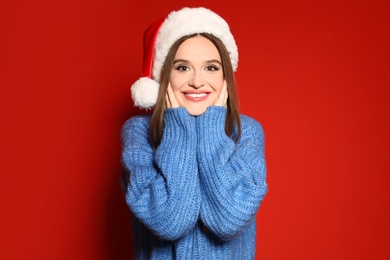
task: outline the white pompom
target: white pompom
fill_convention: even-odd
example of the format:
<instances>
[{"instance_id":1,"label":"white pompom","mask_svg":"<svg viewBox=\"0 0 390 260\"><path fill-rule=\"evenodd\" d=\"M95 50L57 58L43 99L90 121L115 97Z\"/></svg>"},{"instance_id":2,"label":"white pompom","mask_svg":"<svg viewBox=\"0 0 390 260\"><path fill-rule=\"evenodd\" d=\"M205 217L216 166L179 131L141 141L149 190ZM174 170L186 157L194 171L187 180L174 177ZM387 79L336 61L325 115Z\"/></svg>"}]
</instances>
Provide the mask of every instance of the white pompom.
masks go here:
<instances>
[{"instance_id":1,"label":"white pompom","mask_svg":"<svg viewBox=\"0 0 390 260\"><path fill-rule=\"evenodd\" d=\"M141 108L150 108L154 106L157 100L159 88L159 83L152 79L147 77L140 77L131 87L132 98L134 102L134 105Z\"/></svg>"}]
</instances>

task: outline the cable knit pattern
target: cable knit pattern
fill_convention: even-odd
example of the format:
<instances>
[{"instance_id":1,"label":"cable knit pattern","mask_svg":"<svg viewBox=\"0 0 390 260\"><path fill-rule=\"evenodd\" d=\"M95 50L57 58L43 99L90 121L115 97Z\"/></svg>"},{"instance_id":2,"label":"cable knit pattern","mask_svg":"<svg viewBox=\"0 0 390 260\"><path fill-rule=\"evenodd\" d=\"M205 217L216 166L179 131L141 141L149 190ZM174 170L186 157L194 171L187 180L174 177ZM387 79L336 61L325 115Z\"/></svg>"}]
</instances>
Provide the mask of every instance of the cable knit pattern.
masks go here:
<instances>
[{"instance_id":1,"label":"cable knit pattern","mask_svg":"<svg viewBox=\"0 0 390 260\"><path fill-rule=\"evenodd\" d=\"M267 190L265 179L266 172L264 156L264 137L262 128L258 122L246 116L241 115L242 135L238 145L224 133L224 124L226 116L226 108L214 106L208 108L205 113L197 117L189 115L185 108L167 109L164 114L164 131L161 143L156 150L152 149L148 133L151 115L143 115L130 118L123 126L121 135L122 145L122 161L125 171L122 181L122 186L126 195L126 200L133 215L134 255L138 259L253 259L255 252L255 215Z\"/></svg>"}]
</instances>

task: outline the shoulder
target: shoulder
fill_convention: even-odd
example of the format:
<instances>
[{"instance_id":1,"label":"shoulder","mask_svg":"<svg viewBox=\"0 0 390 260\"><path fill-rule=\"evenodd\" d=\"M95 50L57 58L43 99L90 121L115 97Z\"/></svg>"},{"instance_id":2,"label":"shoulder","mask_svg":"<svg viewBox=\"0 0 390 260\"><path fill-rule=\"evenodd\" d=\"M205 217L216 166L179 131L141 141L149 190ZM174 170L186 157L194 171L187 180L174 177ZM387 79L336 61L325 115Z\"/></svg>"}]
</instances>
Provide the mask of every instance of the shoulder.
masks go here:
<instances>
[{"instance_id":1,"label":"shoulder","mask_svg":"<svg viewBox=\"0 0 390 260\"><path fill-rule=\"evenodd\" d=\"M264 138L264 131L262 126L260 122L253 118L249 116L242 114L240 114L241 126L242 135L257 135L262 137L260 138Z\"/></svg>"},{"instance_id":2,"label":"shoulder","mask_svg":"<svg viewBox=\"0 0 390 260\"><path fill-rule=\"evenodd\" d=\"M149 126L151 119L151 114L142 114L144 115L140 115L134 116L130 118L125 121L122 127L122 130L127 128L137 126L135 127Z\"/></svg>"},{"instance_id":3,"label":"shoulder","mask_svg":"<svg viewBox=\"0 0 390 260\"><path fill-rule=\"evenodd\" d=\"M121 132L121 137L122 139L130 135L137 135L142 134L142 133L147 135L151 119L151 115L149 112L148 114L138 115L130 118L125 121L122 127Z\"/></svg>"}]
</instances>

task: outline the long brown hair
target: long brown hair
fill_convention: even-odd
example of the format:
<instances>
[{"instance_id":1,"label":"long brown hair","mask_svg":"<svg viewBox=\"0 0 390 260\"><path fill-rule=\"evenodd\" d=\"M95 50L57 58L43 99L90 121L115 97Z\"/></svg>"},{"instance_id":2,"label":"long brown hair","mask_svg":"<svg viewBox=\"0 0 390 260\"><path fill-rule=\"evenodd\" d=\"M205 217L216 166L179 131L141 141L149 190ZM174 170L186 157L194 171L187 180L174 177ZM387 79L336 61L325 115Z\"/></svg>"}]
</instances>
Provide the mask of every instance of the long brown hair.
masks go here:
<instances>
[{"instance_id":1,"label":"long brown hair","mask_svg":"<svg viewBox=\"0 0 390 260\"><path fill-rule=\"evenodd\" d=\"M160 143L162 138L164 125L163 124L163 115L166 108L165 97L170 79L172 69L176 53L180 45L189 38L199 35L209 39L216 47L221 57L224 78L227 84L228 97L227 104L227 114L225 122L225 132L228 137L233 138L234 127L237 127L237 135L234 136L234 141L237 143L241 135L241 126L236 89L234 74L229 54L223 42L218 38L210 34L205 33L201 33L182 37L179 39L171 46L161 70L160 85L158 96L151 120L149 131L150 137L154 148L157 148Z\"/></svg>"}]
</instances>

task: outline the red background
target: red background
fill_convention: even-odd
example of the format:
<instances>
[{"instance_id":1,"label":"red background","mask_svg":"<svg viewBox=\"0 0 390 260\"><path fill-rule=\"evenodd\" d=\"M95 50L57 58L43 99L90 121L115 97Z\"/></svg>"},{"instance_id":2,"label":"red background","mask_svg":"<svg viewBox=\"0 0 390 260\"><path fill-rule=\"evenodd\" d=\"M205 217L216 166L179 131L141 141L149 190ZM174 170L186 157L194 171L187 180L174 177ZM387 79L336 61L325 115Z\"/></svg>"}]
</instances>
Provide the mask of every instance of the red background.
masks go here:
<instances>
[{"instance_id":1,"label":"red background","mask_svg":"<svg viewBox=\"0 0 390 260\"><path fill-rule=\"evenodd\" d=\"M390 157L390 65L390 3L385 0L339 1L299 0L258 1L256 6L248 1L187 1L57 0L16 1L0 1L0 164L1 180L0 259L131 259L131 228L128 210L119 186L120 164L120 127L127 118L140 112L133 107L129 92L130 85L140 76L142 59L142 35L145 28L152 22L183 6L206 6L223 16L229 23L239 47L240 57L237 79L242 112L259 120L265 129L269 192L258 214L257 259L390 259Z\"/></svg>"}]
</instances>

